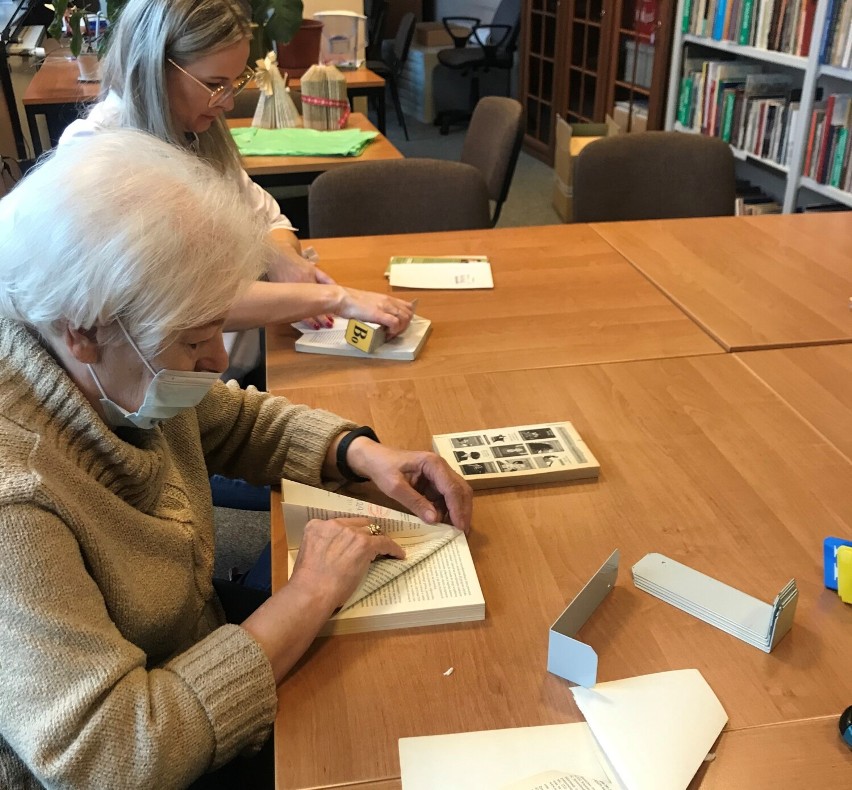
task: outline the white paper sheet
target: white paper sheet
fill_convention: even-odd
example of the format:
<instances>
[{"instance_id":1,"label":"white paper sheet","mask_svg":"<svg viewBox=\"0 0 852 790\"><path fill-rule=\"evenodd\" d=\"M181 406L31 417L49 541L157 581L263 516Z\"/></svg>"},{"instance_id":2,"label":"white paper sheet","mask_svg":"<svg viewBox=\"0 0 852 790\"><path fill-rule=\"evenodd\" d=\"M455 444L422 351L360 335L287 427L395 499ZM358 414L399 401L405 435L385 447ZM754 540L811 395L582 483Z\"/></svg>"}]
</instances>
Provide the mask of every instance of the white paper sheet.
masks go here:
<instances>
[{"instance_id":1,"label":"white paper sheet","mask_svg":"<svg viewBox=\"0 0 852 790\"><path fill-rule=\"evenodd\" d=\"M592 735L587 724L578 723L406 738L399 739L400 764L403 790L492 790L529 779L537 774L553 771L583 776L590 780L607 781L607 776L597 759Z\"/></svg>"},{"instance_id":2,"label":"white paper sheet","mask_svg":"<svg viewBox=\"0 0 852 790\"><path fill-rule=\"evenodd\" d=\"M727 716L719 701L698 670L688 669L641 676L599 684L591 688L573 687L571 692L622 785L631 790L685 790L727 721Z\"/></svg>"}]
</instances>

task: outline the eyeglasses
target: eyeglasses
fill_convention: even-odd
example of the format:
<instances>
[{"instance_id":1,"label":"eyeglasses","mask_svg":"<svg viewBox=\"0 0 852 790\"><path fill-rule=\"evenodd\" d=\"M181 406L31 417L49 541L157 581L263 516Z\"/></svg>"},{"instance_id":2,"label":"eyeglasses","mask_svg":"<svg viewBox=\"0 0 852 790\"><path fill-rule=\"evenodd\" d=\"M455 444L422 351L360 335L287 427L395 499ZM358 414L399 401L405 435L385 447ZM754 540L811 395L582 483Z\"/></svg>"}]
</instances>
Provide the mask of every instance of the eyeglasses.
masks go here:
<instances>
[{"instance_id":1,"label":"eyeglasses","mask_svg":"<svg viewBox=\"0 0 852 790\"><path fill-rule=\"evenodd\" d=\"M241 75L236 78L229 84L224 84L212 89L206 84L188 72L176 63L171 58L167 58L169 63L196 83L209 93L208 108L215 108L223 106L229 99L237 95L245 88L255 75L254 70L247 66Z\"/></svg>"}]
</instances>

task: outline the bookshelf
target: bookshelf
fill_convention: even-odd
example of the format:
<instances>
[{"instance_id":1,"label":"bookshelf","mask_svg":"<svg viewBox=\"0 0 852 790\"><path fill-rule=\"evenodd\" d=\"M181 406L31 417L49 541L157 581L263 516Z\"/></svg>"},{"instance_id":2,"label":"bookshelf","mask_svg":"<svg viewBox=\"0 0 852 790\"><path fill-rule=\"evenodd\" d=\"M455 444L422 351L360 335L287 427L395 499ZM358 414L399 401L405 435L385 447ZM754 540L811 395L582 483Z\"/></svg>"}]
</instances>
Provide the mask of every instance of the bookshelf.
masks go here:
<instances>
[{"instance_id":1,"label":"bookshelf","mask_svg":"<svg viewBox=\"0 0 852 790\"><path fill-rule=\"evenodd\" d=\"M852 69L848 57L845 66L820 62L824 50L852 38L852 0L789 0L790 22L779 19L777 28L769 26L774 1L767 0L678 0L668 88L665 129L717 135L730 142L738 164L738 173L761 186L780 204L785 214L826 200L852 207L852 191L843 176L852 168L846 142L847 133L852 139L852 110L845 112L845 123L839 125L823 120L834 105L825 110L826 97L852 95ZM698 100L683 83L690 73L702 91ZM751 2L752 24L743 25L743 8ZM826 152L819 169L811 155L823 146ZM761 37L782 45L779 50L760 47ZM769 89L767 75L777 75L776 96ZM713 18L721 6L724 11L730 2L728 17ZM833 156L837 155L839 172L832 174ZM785 100L781 83L786 79L789 88ZM762 74L749 77L742 72L752 69ZM839 176L837 186L829 185L832 175ZM808 14L813 19L809 37L805 35L809 27ZM697 16L708 6L704 22ZM804 174L809 165L820 172ZM822 110L823 126L816 126ZM844 128L842 148L838 138ZM811 125L820 132L811 136ZM835 59L843 62L841 51ZM852 51L852 41L844 50ZM720 97L712 93L718 86Z\"/></svg>"}]
</instances>

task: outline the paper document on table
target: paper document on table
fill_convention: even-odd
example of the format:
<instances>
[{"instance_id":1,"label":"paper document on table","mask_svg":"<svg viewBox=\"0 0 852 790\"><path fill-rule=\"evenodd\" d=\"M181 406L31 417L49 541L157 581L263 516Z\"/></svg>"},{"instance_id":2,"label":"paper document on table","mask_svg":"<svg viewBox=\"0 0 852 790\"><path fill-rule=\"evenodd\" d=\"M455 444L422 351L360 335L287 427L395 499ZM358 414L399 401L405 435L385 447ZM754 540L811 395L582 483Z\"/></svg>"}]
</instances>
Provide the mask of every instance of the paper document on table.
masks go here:
<instances>
[{"instance_id":1,"label":"paper document on table","mask_svg":"<svg viewBox=\"0 0 852 790\"><path fill-rule=\"evenodd\" d=\"M420 289L486 289L494 287L490 263L486 260L477 260L475 255L468 259L438 262L410 262L401 260L397 262L392 257L389 272L389 282L392 287Z\"/></svg>"},{"instance_id":2,"label":"paper document on table","mask_svg":"<svg viewBox=\"0 0 852 790\"><path fill-rule=\"evenodd\" d=\"M560 771L546 771L517 782L502 786L498 790L611 790L612 786L609 781L597 779L592 779L574 774L570 774Z\"/></svg>"},{"instance_id":3,"label":"paper document on table","mask_svg":"<svg viewBox=\"0 0 852 790\"><path fill-rule=\"evenodd\" d=\"M507 790L519 782L518 787L550 787L546 784L522 784L547 773L584 778L587 784L575 784L584 790L610 790L608 778L596 755L594 740L587 723L572 723L399 739L400 766L403 790ZM569 784L554 784L554 788L574 788Z\"/></svg>"},{"instance_id":4,"label":"paper document on table","mask_svg":"<svg viewBox=\"0 0 852 790\"><path fill-rule=\"evenodd\" d=\"M406 550L405 560L380 559L373 562L359 587L324 628L322 635L482 619L484 615L484 601L464 533L447 524L428 525L412 515L283 479L282 484L282 504L288 548L288 576L293 572L306 525L309 520L357 516L369 519Z\"/></svg>"},{"instance_id":5,"label":"paper document on table","mask_svg":"<svg viewBox=\"0 0 852 790\"><path fill-rule=\"evenodd\" d=\"M727 714L698 669L688 669L653 674L598 684L591 688L572 687L571 692L615 774L612 778L629 790L685 790L727 721Z\"/></svg>"}]
</instances>

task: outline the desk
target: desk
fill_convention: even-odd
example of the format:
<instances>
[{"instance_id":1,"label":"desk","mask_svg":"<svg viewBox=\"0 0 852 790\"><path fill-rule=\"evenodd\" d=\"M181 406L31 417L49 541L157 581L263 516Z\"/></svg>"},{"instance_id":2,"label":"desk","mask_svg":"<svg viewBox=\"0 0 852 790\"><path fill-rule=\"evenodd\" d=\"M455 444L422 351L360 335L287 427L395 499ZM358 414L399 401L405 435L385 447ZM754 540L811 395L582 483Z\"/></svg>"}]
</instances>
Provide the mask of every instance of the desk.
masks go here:
<instances>
[{"instance_id":1,"label":"desk","mask_svg":"<svg viewBox=\"0 0 852 790\"><path fill-rule=\"evenodd\" d=\"M356 157L333 156L315 157L287 156L259 156L243 157L242 163L249 176L263 186L279 186L283 184L307 184L314 180L320 173L339 167L350 166L361 162L400 159L404 156L380 132L377 137L367 145L361 155ZM377 131L364 114L352 113L347 121L346 128L367 131ZM228 119L227 123L232 128L249 126L252 119Z\"/></svg>"},{"instance_id":2,"label":"desk","mask_svg":"<svg viewBox=\"0 0 852 790\"><path fill-rule=\"evenodd\" d=\"M852 212L832 213L595 224L595 230L729 351L843 342L852 341L852 314L847 307L852 291Z\"/></svg>"},{"instance_id":3,"label":"desk","mask_svg":"<svg viewBox=\"0 0 852 790\"><path fill-rule=\"evenodd\" d=\"M399 291L403 298L419 298L418 312L434 322L433 332L418 360L406 363L304 354L292 350L297 334L290 326L270 328L267 333L269 380L285 375L290 387L432 376L444 374L558 366L664 357L724 353L715 343L595 233L588 226L566 225L413 235L312 240L324 271L350 287L381 292L390 291L384 272L391 254L433 255L488 254L494 272L495 289L477 291Z\"/></svg>"},{"instance_id":4,"label":"desk","mask_svg":"<svg viewBox=\"0 0 852 790\"><path fill-rule=\"evenodd\" d=\"M79 71L76 61L64 56L52 56L45 59L27 87L22 100L24 104L35 156L39 156L43 151L37 123L37 115L45 115L52 146L56 144L66 125L80 116L85 104L97 99L100 92L100 83L82 82L78 81Z\"/></svg>"},{"instance_id":5,"label":"desk","mask_svg":"<svg viewBox=\"0 0 852 790\"><path fill-rule=\"evenodd\" d=\"M407 447L428 447L433 433L571 418L601 463L600 480L478 492L470 543L486 602L484 622L320 639L281 687L275 732L279 790L353 783L392 788L398 776L398 737L581 721L566 681L545 672L549 625L614 548L622 550L618 584L579 634L600 653L598 678L603 681L685 667L698 667L725 707L732 731L840 713L852 700L852 610L822 586L821 554L824 535L852 532L852 466L733 355L708 356L502 372L482 372L296 389L298 400L345 414L359 424L372 424L386 443ZM792 576L801 590L794 627L769 655L634 588L629 568L651 550L669 555L768 602ZM287 561L278 501L272 507L274 584L281 584ZM270 387L285 394L293 388L287 369L268 369ZM828 787L821 763L811 762L811 787Z\"/></svg>"},{"instance_id":6,"label":"desk","mask_svg":"<svg viewBox=\"0 0 852 790\"><path fill-rule=\"evenodd\" d=\"M852 460L852 344L756 351L738 354L739 359L845 455L847 459Z\"/></svg>"}]
</instances>

